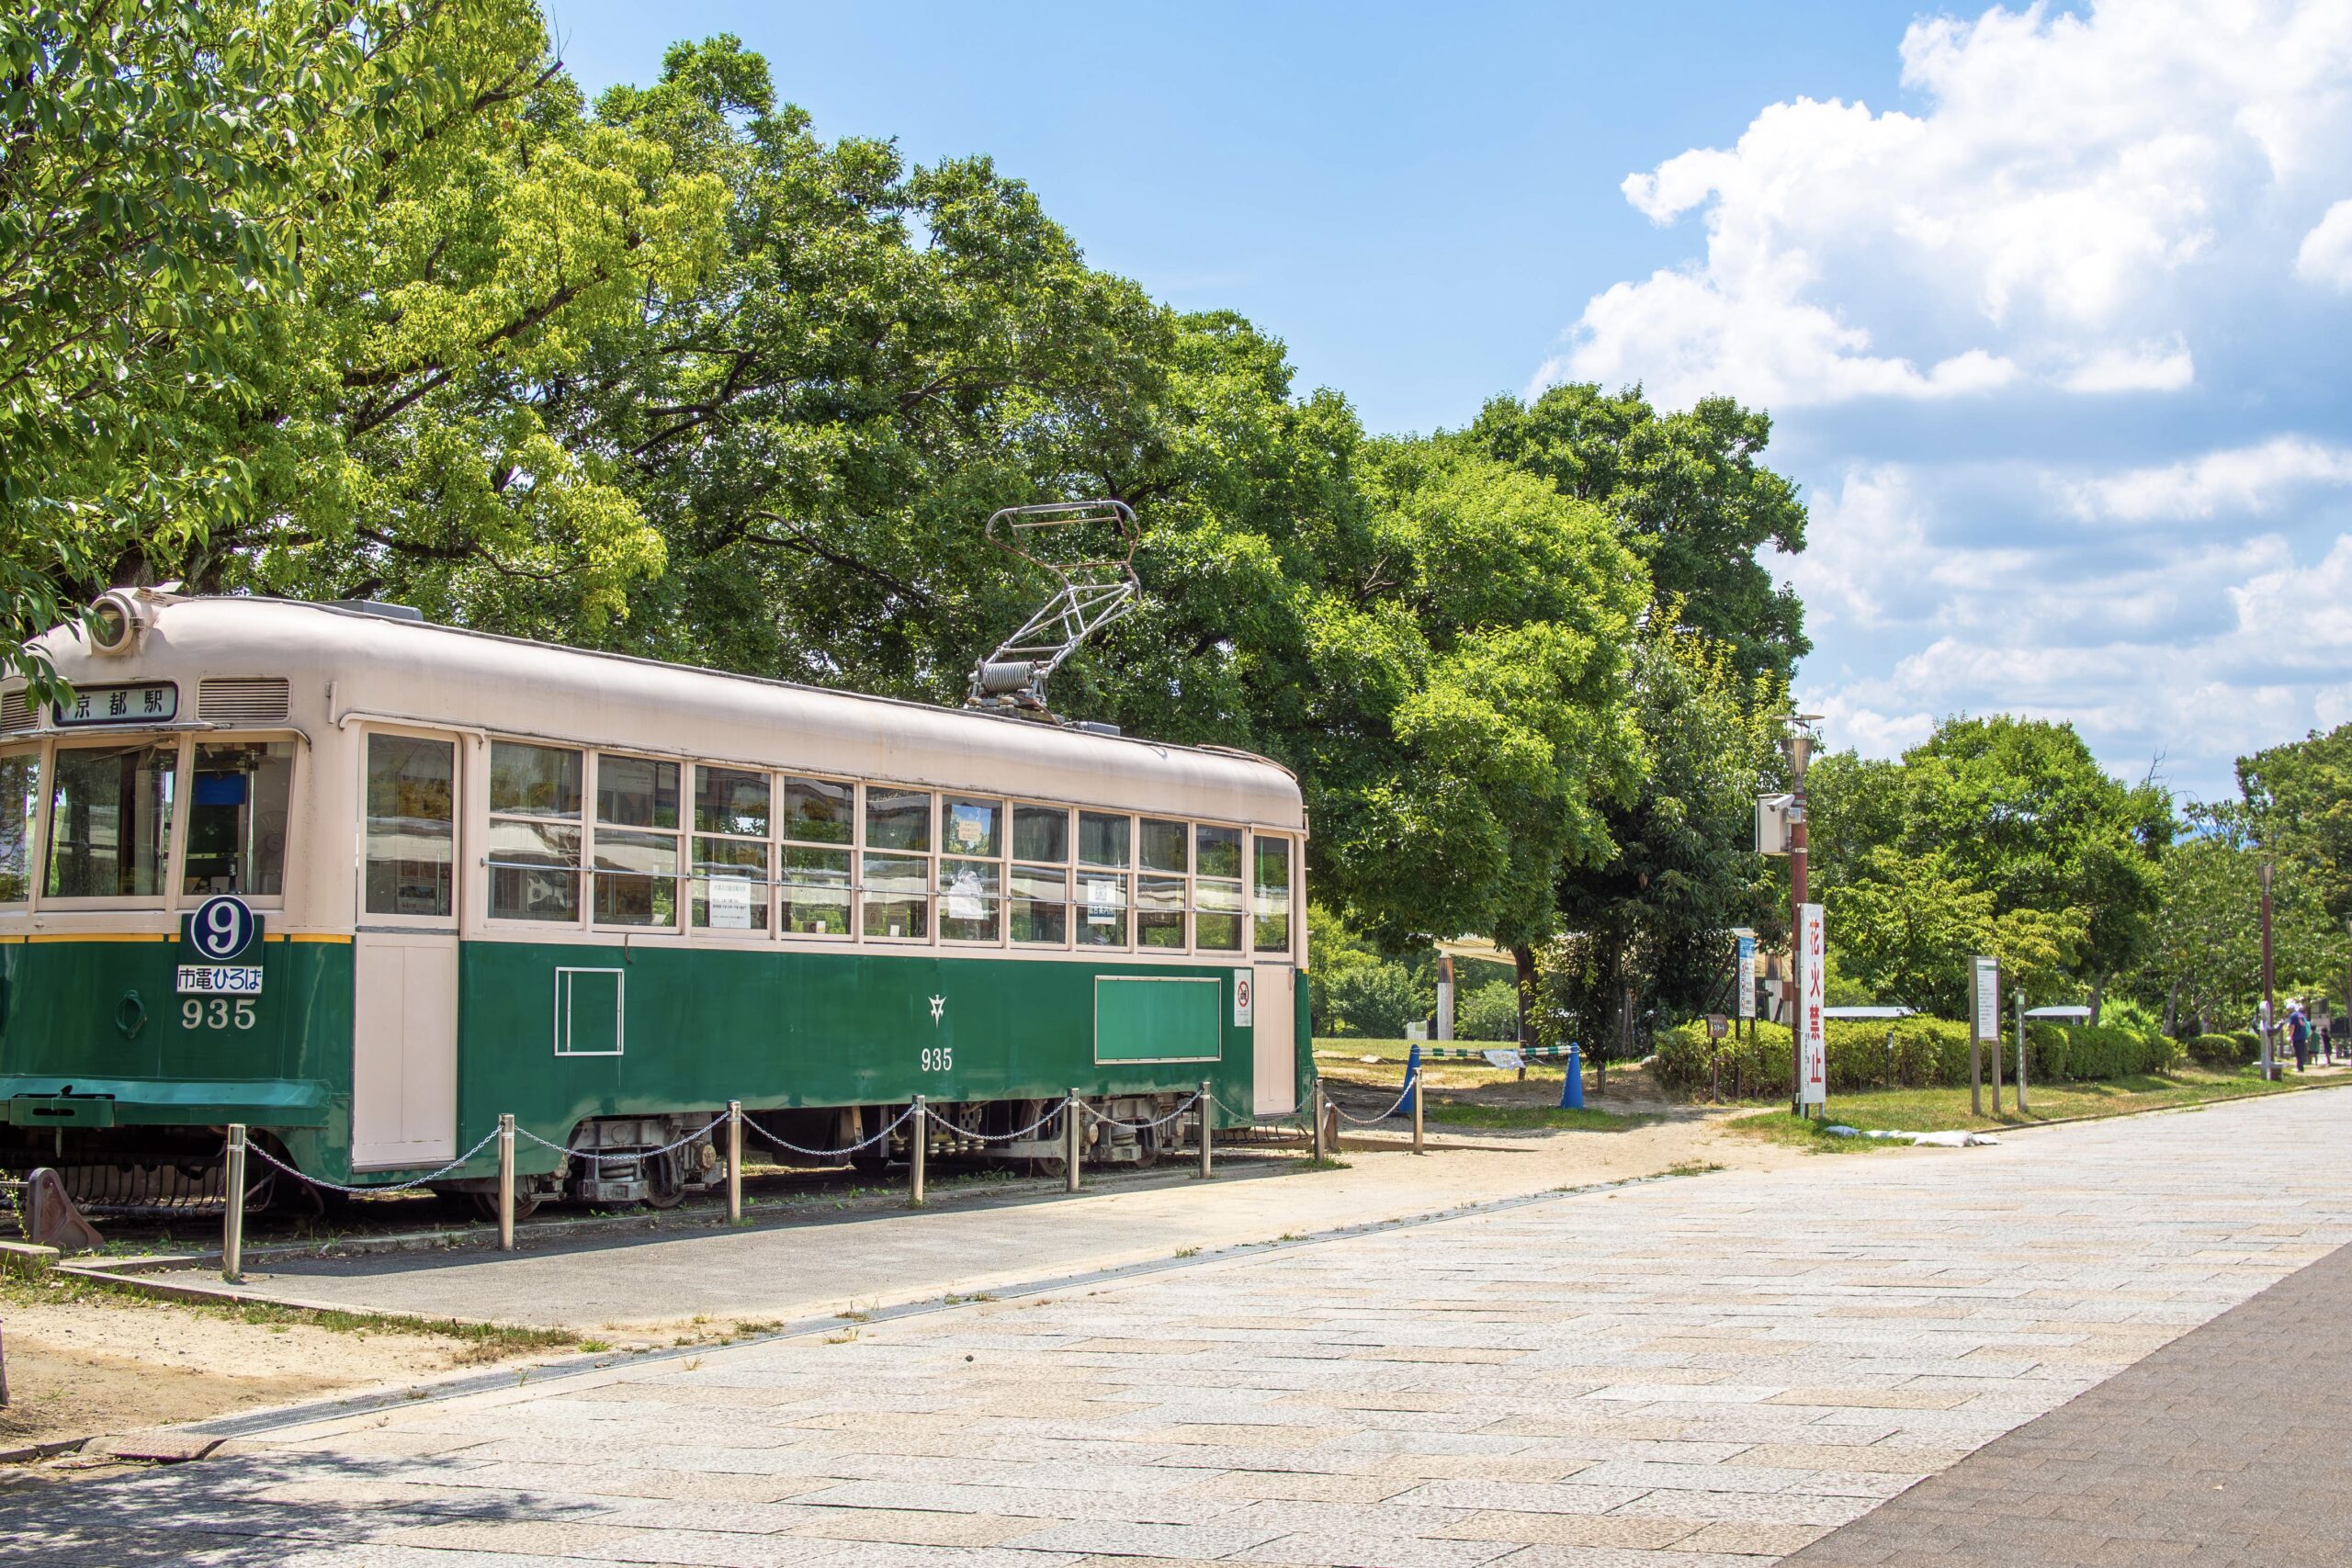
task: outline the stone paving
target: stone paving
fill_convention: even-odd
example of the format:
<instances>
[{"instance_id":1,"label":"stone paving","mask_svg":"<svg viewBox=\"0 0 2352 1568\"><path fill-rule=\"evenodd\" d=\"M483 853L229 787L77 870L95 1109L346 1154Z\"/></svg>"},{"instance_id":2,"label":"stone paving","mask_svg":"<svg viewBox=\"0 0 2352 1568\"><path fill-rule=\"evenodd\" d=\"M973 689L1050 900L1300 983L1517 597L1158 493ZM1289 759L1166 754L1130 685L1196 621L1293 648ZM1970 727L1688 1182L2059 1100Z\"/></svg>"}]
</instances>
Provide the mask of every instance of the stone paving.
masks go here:
<instances>
[{"instance_id":1,"label":"stone paving","mask_svg":"<svg viewBox=\"0 0 2352 1568\"><path fill-rule=\"evenodd\" d=\"M1794 1553L2352 1239L2352 1098L2319 1093L2032 1134L1993 1148L1823 1156L1789 1170L1665 1180L1190 1268L1075 1293L977 1303L948 1314L611 1370L243 1440L232 1456L13 1501L0 1510L0 1562L272 1564L278 1568L576 1568L583 1562L1028 1568L1164 1561L1452 1568L1730 1568Z\"/></svg>"}]
</instances>

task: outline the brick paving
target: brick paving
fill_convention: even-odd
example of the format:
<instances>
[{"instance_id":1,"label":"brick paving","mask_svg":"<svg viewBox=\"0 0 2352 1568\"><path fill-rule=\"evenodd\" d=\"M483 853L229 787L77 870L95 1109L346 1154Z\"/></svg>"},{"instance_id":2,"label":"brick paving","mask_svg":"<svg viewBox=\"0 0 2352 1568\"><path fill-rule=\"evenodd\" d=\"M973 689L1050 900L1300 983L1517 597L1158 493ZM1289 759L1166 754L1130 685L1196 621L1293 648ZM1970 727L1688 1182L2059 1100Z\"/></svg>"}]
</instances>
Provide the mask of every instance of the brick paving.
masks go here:
<instances>
[{"instance_id":1,"label":"brick paving","mask_svg":"<svg viewBox=\"0 0 2352 1568\"><path fill-rule=\"evenodd\" d=\"M2205 1517L2222 1463L2264 1464L2192 1388L2208 1335L2146 1360L2183 1333L2214 1324L2222 1386L2289 1420L2299 1457L2335 1445L2341 1369L2314 1345L2307 1363L2273 1373L2225 1314L2352 1239L2352 1096L2323 1093L2039 1133L1994 1148L1824 1156L1790 1170L1654 1182L942 1314L566 1377L243 1439L230 1456L0 1503L0 1562L363 1568L577 1568L583 1562L666 1562L723 1568L1039 1568L1182 1562L1421 1568L1727 1568L1777 1561L1928 1562L1900 1542L1867 1556L1869 1529L1841 1530L1930 1476L1962 1488L1923 1529L1952 1550L1959 1508L1991 1514L1973 1470L2041 1474L2036 1558L2053 1562L2165 1561L2113 1523L2159 1530ZM2094 1431L2188 1426L2215 1438L2197 1468L2039 1440L2042 1418L2089 1390L2112 1404ZM2337 1542L2279 1490L2245 1517ZM2344 1271L2332 1260L2243 1314L2326 1290ZM2275 1534L2228 1556L2181 1561L2301 1562ZM1879 1517L1902 1529L1910 1496Z\"/></svg>"},{"instance_id":2,"label":"brick paving","mask_svg":"<svg viewBox=\"0 0 2352 1568\"><path fill-rule=\"evenodd\" d=\"M1792 1568L1848 1568L1898 1562L1905 1568L2021 1568L2049 1564L2180 1564L2209 1568L2339 1568L2352 1561L2352 1247L2316 1262L2055 1410L2011 1432L1789 1559Z\"/></svg>"}]
</instances>

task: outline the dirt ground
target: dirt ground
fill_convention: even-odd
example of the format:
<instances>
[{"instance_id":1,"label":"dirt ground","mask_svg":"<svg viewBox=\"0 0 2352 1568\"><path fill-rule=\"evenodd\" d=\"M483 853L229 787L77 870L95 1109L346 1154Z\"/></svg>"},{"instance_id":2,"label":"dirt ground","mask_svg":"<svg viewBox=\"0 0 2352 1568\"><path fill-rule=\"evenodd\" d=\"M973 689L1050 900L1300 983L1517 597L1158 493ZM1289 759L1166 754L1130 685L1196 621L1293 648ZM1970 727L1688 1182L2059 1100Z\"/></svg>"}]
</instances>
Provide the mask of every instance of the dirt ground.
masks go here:
<instances>
[{"instance_id":1,"label":"dirt ground","mask_svg":"<svg viewBox=\"0 0 2352 1568\"><path fill-rule=\"evenodd\" d=\"M403 1383L509 1357L512 1352L498 1343L363 1328L338 1331L306 1323L253 1323L219 1311L88 1291L62 1291L11 1279L0 1290L0 1340L11 1403L0 1409L0 1453L62 1440L141 1430L364 1387Z\"/></svg>"}]
</instances>

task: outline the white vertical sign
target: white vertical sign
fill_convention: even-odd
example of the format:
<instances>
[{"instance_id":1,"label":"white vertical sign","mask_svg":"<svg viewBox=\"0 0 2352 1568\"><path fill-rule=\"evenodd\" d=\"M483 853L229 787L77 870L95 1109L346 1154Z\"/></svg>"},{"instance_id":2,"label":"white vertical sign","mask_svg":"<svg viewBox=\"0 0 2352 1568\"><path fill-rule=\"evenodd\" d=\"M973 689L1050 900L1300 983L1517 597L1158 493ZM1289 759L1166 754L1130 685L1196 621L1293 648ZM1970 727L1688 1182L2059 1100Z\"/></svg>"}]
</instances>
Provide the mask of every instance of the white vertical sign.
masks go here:
<instances>
[{"instance_id":1,"label":"white vertical sign","mask_svg":"<svg viewBox=\"0 0 2352 1568\"><path fill-rule=\"evenodd\" d=\"M1998 1044L2000 1038L2000 992L1998 962L1996 958L1981 956L1974 959L1975 998L1974 1018L1975 1040Z\"/></svg>"},{"instance_id":2,"label":"white vertical sign","mask_svg":"<svg viewBox=\"0 0 2352 1568\"><path fill-rule=\"evenodd\" d=\"M1250 969L1245 967L1233 970L1233 1023L1236 1028L1252 1027L1254 1016L1253 975Z\"/></svg>"},{"instance_id":3,"label":"white vertical sign","mask_svg":"<svg viewBox=\"0 0 2352 1568\"><path fill-rule=\"evenodd\" d=\"M1757 940L1753 935L1744 935L1738 938L1737 987L1737 1016L1743 1020L1753 1020L1757 1015L1756 1000Z\"/></svg>"},{"instance_id":4,"label":"white vertical sign","mask_svg":"<svg viewBox=\"0 0 2352 1568\"><path fill-rule=\"evenodd\" d=\"M1826 1105L1826 933L1823 907L1815 902L1800 906L1799 933L1803 989L1798 1012L1800 1038L1798 1100L1806 1105Z\"/></svg>"}]
</instances>

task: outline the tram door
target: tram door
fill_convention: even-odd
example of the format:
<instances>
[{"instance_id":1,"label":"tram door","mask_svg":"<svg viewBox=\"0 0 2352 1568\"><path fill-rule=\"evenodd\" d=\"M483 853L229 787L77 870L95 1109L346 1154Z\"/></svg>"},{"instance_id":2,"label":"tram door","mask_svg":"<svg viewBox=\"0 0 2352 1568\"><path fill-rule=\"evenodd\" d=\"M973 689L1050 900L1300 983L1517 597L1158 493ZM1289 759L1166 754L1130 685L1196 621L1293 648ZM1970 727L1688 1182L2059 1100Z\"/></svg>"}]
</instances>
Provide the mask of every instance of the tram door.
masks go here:
<instances>
[{"instance_id":1,"label":"tram door","mask_svg":"<svg viewBox=\"0 0 2352 1568\"><path fill-rule=\"evenodd\" d=\"M1257 1116L1287 1114L1296 1110L1295 968L1286 964L1254 966L1252 1106Z\"/></svg>"},{"instance_id":2,"label":"tram door","mask_svg":"<svg viewBox=\"0 0 2352 1568\"><path fill-rule=\"evenodd\" d=\"M387 1168L447 1161L457 1154L458 929L456 885L459 746L454 739L427 733L371 731L365 737L361 880L354 943L353 1163L356 1168Z\"/></svg>"}]
</instances>

